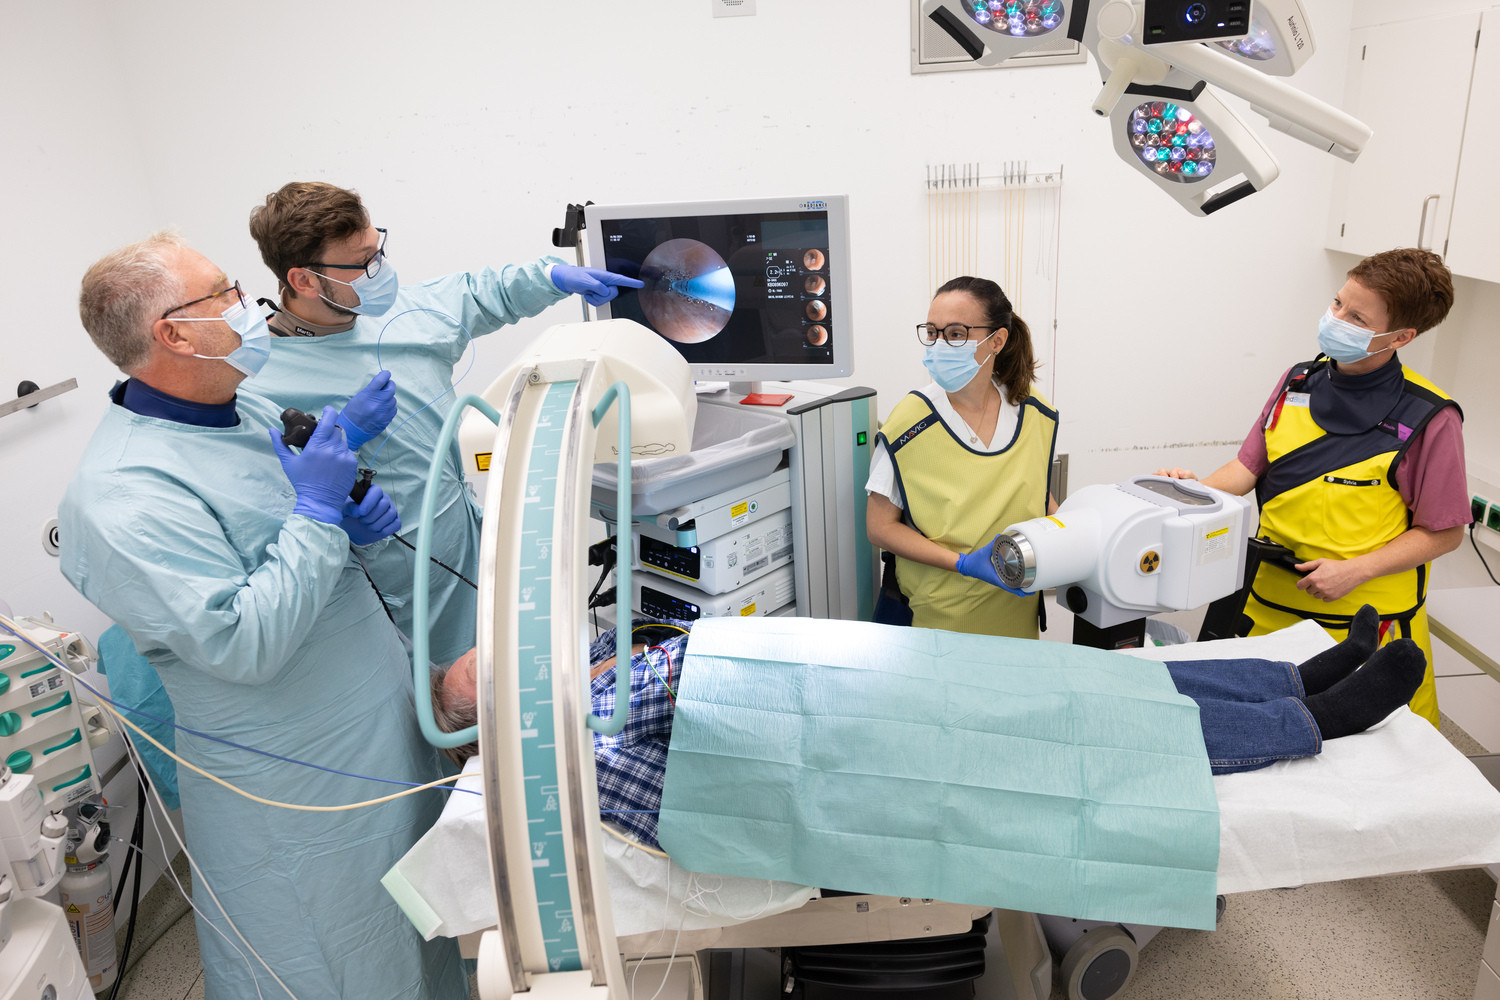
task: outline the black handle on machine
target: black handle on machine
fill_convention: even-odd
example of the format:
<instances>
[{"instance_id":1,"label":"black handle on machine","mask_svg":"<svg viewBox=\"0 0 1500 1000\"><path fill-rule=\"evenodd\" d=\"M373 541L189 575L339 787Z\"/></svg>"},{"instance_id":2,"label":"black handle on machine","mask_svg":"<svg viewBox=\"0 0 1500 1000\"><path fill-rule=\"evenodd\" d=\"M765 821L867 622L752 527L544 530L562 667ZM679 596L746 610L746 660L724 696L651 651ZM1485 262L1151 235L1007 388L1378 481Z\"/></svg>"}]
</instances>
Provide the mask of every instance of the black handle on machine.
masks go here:
<instances>
[{"instance_id":1,"label":"black handle on machine","mask_svg":"<svg viewBox=\"0 0 1500 1000\"><path fill-rule=\"evenodd\" d=\"M284 427L281 437L283 444L289 447L301 448L306 446L318 424L317 417L295 408L287 408L280 414ZM373 469L360 468L357 480L350 492L350 499L357 503L363 501L377 473Z\"/></svg>"},{"instance_id":2,"label":"black handle on machine","mask_svg":"<svg viewBox=\"0 0 1500 1000\"><path fill-rule=\"evenodd\" d=\"M1210 603L1197 640L1201 641L1247 635L1253 623L1243 611L1252 584L1262 563L1273 565L1291 572L1300 577L1307 575L1295 569L1295 565L1302 561L1289 548L1266 539L1252 538L1248 541L1245 565L1245 573L1240 590Z\"/></svg>"}]
</instances>

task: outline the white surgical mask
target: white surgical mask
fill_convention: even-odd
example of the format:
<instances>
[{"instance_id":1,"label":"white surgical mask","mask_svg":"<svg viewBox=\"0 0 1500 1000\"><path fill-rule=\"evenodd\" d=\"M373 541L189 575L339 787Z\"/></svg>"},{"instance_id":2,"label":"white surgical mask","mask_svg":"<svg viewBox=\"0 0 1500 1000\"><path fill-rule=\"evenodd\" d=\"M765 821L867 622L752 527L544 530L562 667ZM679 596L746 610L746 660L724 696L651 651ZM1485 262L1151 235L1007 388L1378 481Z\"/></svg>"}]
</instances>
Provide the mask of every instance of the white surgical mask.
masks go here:
<instances>
[{"instance_id":1,"label":"white surgical mask","mask_svg":"<svg viewBox=\"0 0 1500 1000\"><path fill-rule=\"evenodd\" d=\"M1369 330L1333 316L1330 307L1319 321L1318 342L1321 351L1336 362L1343 364L1352 364L1394 349L1394 345L1375 352L1368 351L1374 337L1380 335Z\"/></svg>"},{"instance_id":2,"label":"white surgical mask","mask_svg":"<svg viewBox=\"0 0 1500 1000\"><path fill-rule=\"evenodd\" d=\"M925 349L923 363L937 384L947 392L956 392L971 382L981 367L975 356L976 348L996 334L992 334L979 342L967 341L951 344L941 338Z\"/></svg>"},{"instance_id":3,"label":"white surgical mask","mask_svg":"<svg viewBox=\"0 0 1500 1000\"><path fill-rule=\"evenodd\" d=\"M362 315L377 316L386 312L394 302L399 289L398 277L394 266L382 255L381 268L373 279L367 274L361 274L349 283L325 274L321 276L352 288L359 298L359 303L354 306L344 306L320 294L320 298L339 309Z\"/></svg>"},{"instance_id":4,"label":"white surgical mask","mask_svg":"<svg viewBox=\"0 0 1500 1000\"><path fill-rule=\"evenodd\" d=\"M236 301L224 310L219 319L209 317L198 318L190 317L174 318L172 322L224 322L241 338L241 345L227 356L209 356L194 353L193 357L209 360L222 360L251 378L263 368L270 355L270 332L266 320L257 309L251 307L247 304Z\"/></svg>"}]
</instances>

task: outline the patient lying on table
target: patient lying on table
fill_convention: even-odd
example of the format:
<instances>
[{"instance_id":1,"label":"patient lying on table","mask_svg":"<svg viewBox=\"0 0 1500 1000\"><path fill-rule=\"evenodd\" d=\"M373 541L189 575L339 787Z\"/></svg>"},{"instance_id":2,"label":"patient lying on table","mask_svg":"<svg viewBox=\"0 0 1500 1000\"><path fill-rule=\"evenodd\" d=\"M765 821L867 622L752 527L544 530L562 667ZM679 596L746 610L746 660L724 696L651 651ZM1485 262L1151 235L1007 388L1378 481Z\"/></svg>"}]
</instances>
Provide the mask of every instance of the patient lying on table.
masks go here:
<instances>
[{"instance_id":1,"label":"patient lying on table","mask_svg":"<svg viewBox=\"0 0 1500 1000\"><path fill-rule=\"evenodd\" d=\"M1258 659L1182 660L1165 663L1178 692L1196 702L1210 764L1215 774L1253 770L1281 760L1316 755L1324 741L1358 733L1375 725L1410 700L1424 676L1426 663L1418 645L1401 639L1378 649L1378 616L1368 605L1357 612L1348 639L1299 665ZM600 815L645 845L657 849L657 819L672 729L675 695L681 681L692 623L636 619L633 624L630 716L618 736L593 735ZM446 670L433 672L432 698L440 728L450 733L476 723L474 655L472 650ZM614 632L609 630L590 646L592 711L609 717L614 709ZM474 743L446 752L460 764L477 751Z\"/></svg>"}]
</instances>

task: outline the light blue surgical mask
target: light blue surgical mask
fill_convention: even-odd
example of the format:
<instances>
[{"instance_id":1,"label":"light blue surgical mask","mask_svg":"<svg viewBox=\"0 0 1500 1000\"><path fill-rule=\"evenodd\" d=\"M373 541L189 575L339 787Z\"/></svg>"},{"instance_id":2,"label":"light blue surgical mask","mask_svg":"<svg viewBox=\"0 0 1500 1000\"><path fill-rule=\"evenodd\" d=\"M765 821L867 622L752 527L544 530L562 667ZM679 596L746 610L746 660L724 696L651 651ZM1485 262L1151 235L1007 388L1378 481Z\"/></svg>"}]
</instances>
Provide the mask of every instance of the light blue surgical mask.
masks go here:
<instances>
[{"instance_id":1,"label":"light blue surgical mask","mask_svg":"<svg viewBox=\"0 0 1500 1000\"><path fill-rule=\"evenodd\" d=\"M1318 341L1320 350L1334 361L1343 364L1352 364L1394 349L1394 345L1375 352L1368 351L1374 337L1380 335L1362 327L1334 317L1329 308L1319 322Z\"/></svg>"},{"instance_id":2,"label":"light blue surgical mask","mask_svg":"<svg viewBox=\"0 0 1500 1000\"><path fill-rule=\"evenodd\" d=\"M319 297L340 311L370 316L377 316L387 312L394 302L399 290L398 276L394 267L382 254L382 266L373 278L366 274L361 274L349 283L325 274L321 276L349 287L359 296L359 304L349 307L333 301L320 293Z\"/></svg>"},{"instance_id":3,"label":"light blue surgical mask","mask_svg":"<svg viewBox=\"0 0 1500 1000\"><path fill-rule=\"evenodd\" d=\"M992 334L979 342L965 341L954 345L941 338L925 349L923 363L936 383L947 392L956 392L971 382L982 366L974 357L977 346L992 338L996 334Z\"/></svg>"},{"instance_id":4,"label":"light blue surgical mask","mask_svg":"<svg viewBox=\"0 0 1500 1000\"><path fill-rule=\"evenodd\" d=\"M208 317L198 318L187 317L174 318L173 322L224 322L241 338L241 345L227 356L209 356L194 353L193 357L209 360L222 360L249 377L253 377L261 371L270 355L270 331L266 320L259 310L246 303L237 301L222 312L220 319Z\"/></svg>"}]
</instances>

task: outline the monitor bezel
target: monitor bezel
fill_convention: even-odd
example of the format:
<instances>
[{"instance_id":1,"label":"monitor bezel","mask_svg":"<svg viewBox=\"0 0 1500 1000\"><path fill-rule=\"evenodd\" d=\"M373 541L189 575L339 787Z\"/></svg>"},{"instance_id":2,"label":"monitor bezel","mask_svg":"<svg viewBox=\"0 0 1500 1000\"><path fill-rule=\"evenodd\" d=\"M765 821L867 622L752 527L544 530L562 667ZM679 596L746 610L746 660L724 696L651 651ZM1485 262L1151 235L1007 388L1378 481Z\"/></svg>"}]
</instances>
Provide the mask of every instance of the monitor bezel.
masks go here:
<instances>
[{"instance_id":1,"label":"monitor bezel","mask_svg":"<svg viewBox=\"0 0 1500 1000\"><path fill-rule=\"evenodd\" d=\"M828 219L829 248L831 364L783 363L690 364L695 381L727 381L739 383L770 381L847 379L853 370L852 301L847 195L795 196L631 204L590 204L584 207L587 258L592 266L602 267L605 259L602 221L656 218L684 218L723 215L745 215L825 211ZM599 319L613 318L609 303L597 308Z\"/></svg>"}]
</instances>

